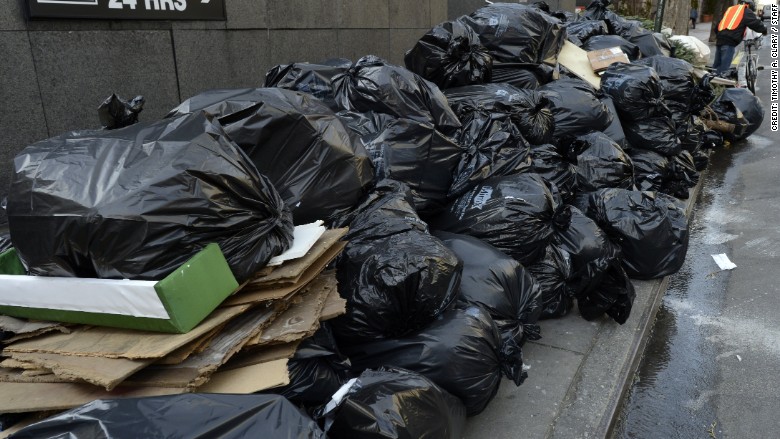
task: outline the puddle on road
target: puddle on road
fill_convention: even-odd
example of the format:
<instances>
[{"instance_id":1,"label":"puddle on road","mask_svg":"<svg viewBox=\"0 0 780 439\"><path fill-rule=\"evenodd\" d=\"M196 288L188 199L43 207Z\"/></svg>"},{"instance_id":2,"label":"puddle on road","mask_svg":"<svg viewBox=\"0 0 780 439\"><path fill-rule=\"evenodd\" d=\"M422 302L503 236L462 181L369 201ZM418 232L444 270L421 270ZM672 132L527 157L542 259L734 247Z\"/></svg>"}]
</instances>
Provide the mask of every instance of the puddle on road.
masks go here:
<instances>
[{"instance_id":1,"label":"puddle on road","mask_svg":"<svg viewBox=\"0 0 780 439\"><path fill-rule=\"evenodd\" d=\"M666 438L670 439L707 438L711 430L718 436L715 402L717 395L714 391L717 378L717 351L711 340L718 329L717 325L703 324L702 316L716 316L724 298L729 274L719 271L710 254L727 253L729 243L733 238L726 228L736 213L729 209L728 196L735 182L736 173L728 171L740 147L713 154L703 188L690 227L691 233L688 255L681 271L671 279L669 288L661 306L633 385L624 403L612 435L615 439L642 438Z\"/></svg>"}]
</instances>

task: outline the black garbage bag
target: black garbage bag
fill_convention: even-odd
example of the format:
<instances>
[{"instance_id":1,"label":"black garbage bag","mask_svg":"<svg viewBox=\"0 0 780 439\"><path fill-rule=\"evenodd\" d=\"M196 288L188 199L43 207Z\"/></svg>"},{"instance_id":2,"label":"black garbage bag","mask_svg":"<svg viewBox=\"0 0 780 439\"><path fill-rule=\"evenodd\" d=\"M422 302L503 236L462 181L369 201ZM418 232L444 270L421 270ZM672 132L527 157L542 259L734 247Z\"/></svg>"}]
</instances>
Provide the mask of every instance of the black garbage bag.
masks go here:
<instances>
[{"instance_id":1,"label":"black garbage bag","mask_svg":"<svg viewBox=\"0 0 780 439\"><path fill-rule=\"evenodd\" d=\"M708 130L703 133L702 138L702 149L717 149L723 147L724 141L723 135L719 132L712 130Z\"/></svg>"},{"instance_id":2,"label":"black garbage bag","mask_svg":"<svg viewBox=\"0 0 780 439\"><path fill-rule=\"evenodd\" d=\"M595 221L606 232L610 239L621 247L624 268L631 278L648 279L658 278L677 272L683 263L687 252L689 234L687 218L684 211L671 196L655 192L644 192L610 188L578 196L576 200L576 207Z\"/></svg>"},{"instance_id":3,"label":"black garbage bag","mask_svg":"<svg viewBox=\"0 0 780 439\"><path fill-rule=\"evenodd\" d=\"M632 189L634 184L633 165L630 158L619 146L603 133L599 132L593 132L576 138L569 148L571 159L576 160L578 181L577 186L579 191L588 192L603 188L610 187Z\"/></svg>"},{"instance_id":4,"label":"black garbage bag","mask_svg":"<svg viewBox=\"0 0 780 439\"><path fill-rule=\"evenodd\" d=\"M568 40L581 48L583 43L592 37L599 35L608 35L608 29L605 22L601 20L585 20L583 21L579 21L567 22L564 26L566 30Z\"/></svg>"},{"instance_id":5,"label":"black garbage bag","mask_svg":"<svg viewBox=\"0 0 780 439\"><path fill-rule=\"evenodd\" d=\"M13 247L10 236L10 232L0 227L0 255Z\"/></svg>"},{"instance_id":6,"label":"black garbage bag","mask_svg":"<svg viewBox=\"0 0 780 439\"><path fill-rule=\"evenodd\" d=\"M760 99L745 88L727 88L723 92L710 106L719 120L735 125L734 131L723 133L726 138L734 141L743 139L749 136L757 130L763 121L764 115L764 109Z\"/></svg>"},{"instance_id":7,"label":"black garbage bag","mask_svg":"<svg viewBox=\"0 0 780 439\"><path fill-rule=\"evenodd\" d=\"M627 278L621 264L620 248L612 242L603 230L591 219L572 206L572 215L570 227L554 235L553 244L570 257L571 263L571 271L569 285L571 292L577 299L582 315L590 320L600 316L606 312L621 324L625 322L623 316L627 317L626 306L630 309L633 298L633 287L629 292L626 288L620 289L612 286L617 275L621 273Z\"/></svg>"},{"instance_id":8,"label":"black garbage bag","mask_svg":"<svg viewBox=\"0 0 780 439\"><path fill-rule=\"evenodd\" d=\"M663 191L669 176L669 158L650 150L637 149L630 150L630 154L634 167L635 183L637 188L642 191Z\"/></svg>"},{"instance_id":9,"label":"black garbage bag","mask_svg":"<svg viewBox=\"0 0 780 439\"><path fill-rule=\"evenodd\" d=\"M607 9L610 4L611 4L611 0L594 0L589 3L584 12L581 16L584 21L603 20L607 17L607 12L612 12Z\"/></svg>"},{"instance_id":10,"label":"black garbage bag","mask_svg":"<svg viewBox=\"0 0 780 439\"><path fill-rule=\"evenodd\" d=\"M429 234L427 224L418 217L412 206L411 192L404 184L390 180L379 183L375 189L357 209L357 214L349 225L350 230L345 239L348 243L337 264L338 291L347 301L347 313L333 320L332 326L339 341L344 343L401 336L425 327L456 300L460 283L462 263L440 240Z\"/></svg>"},{"instance_id":11,"label":"black garbage bag","mask_svg":"<svg viewBox=\"0 0 780 439\"><path fill-rule=\"evenodd\" d=\"M351 362L340 353L328 322L324 322L314 335L302 341L287 366L290 382L287 386L273 388L264 392L282 395L293 402L302 404L309 407L314 407L327 403L331 397L346 381L351 369Z\"/></svg>"},{"instance_id":12,"label":"black garbage bag","mask_svg":"<svg viewBox=\"0 0 780 439\"><path fill-rule=\"evenodd\" d=\"M407 184L411 189L416 210L422 214L431 214L441 209L446 203L447 195L453 182L454 174L466 150L454 139L441 133L432 125L409 119L402 119L379 113L364 113L340 112L339 115L349 128L360 137L358 142L366 148L374 166L375 180L392 179Z\"/></svg>"},{"instance_id":13,"label":"black garbage bag","mask_svg":"<svg viewBox=\"0 0 780 439\"><path fill-rule=\"evenodd\" d=\"M502 62L514 62L555 65L566 37L561 21L533 7L525 5L508 3L495 3L481 8L469 15L458 18L477 32L483 45L487 48L496 60Z\"/></svg>"},{"instance_id":14,"label":"black garbage bag","mask_svg":"<svg viewBox=\"0 0 780 439\"><path fill-rule=\"evenodd\" d=\"M604 19L612 35L618 35L628 40L634 36L639 35L643 32L647 32L643 28L641 22L636 20L627 20L616 13L609 10L604 15Z\"/></svg>"},{"instance_id":15,"label":"black garbage bag","mask_svg":"<svg viewBox=\"0 0 780 439\"><path fill-rule=\"evenodd\" d=\"M687 116L680 122L675 122L677 136L680 141L680 145L682 150L694 153L702 148L704 138L703 137L707 129L707 127L695 116Z\"/></svg>"},{"instance_id":16,"label":"black garbage bag","mask_svg":"<svg viewBox=\"0 0 780 439\"><path fill-rule=\"evenodd\" d=\"M28 416L28 413L5 413L0 415L0 432L5 432ZM2 335L7 333L10 338L11 333L9 333L0 331L0 341L6 338Z\"/></svg>"},{"instance_id":17,"label":"black garbage bag","mask_svg":"<svg viewBox=\"0 0 780 439\"><path fill-rule=\"evenodd\" d=\"M620 259L620 248L610 240L606 233L592 220L575 207L571 206L571 221L569 227L563 230L556 230L553 239L553 245L564 251L568 255L571 262L571 272L569 276L569 286L573 294L580 297L589 293L601 282L602 277L612 262Z\"/></svg>"},{"instance_id":18,"label":"black garbage bag","mask_svg":"<svg viewBox=\"0 0 780 439\"><path fill-rule=\"evenodd\" d=\"M238 281L242 282L291 245L293 226L290 212L268 179L259 173L249 159L227 136L220 125L204 112L192 115L133 125L119 130L72 132L27 146L15 159L16 172L8 198L9 226L14 245L32 275L91 277L122 279L161 280L210 243L218 243Z\"/></svg>"},{"instance_id":19,"label":"black garbage bag","mask_svg":"<svg viewBox=\"0 0 780 439\"><path fill-rule=\"evenodd\" d=\"M632 121L641 122L649 118L658 117L669 117L669 111L664 104L663 95L660 79L653 68L637 64L613 63L602 74L601 89L605 94L611 97L618 111L622 122Z\"/></svg>"},{"instance_id":20,"label":"black garbage bag","mask_svg":"<svg viewBox=\"0 0 780 439\"><path fill-rule=\"evenodd\" d=\"M274 395L183 394L178 395L108 400L97 400L31 425L14 434L13 438L53 439L57 438L88 439L98 438L115 439L144 437L149 438L188 438L205 437L235 439L251 437L313 439L327 438L314 421L302 413L291 403L281 396Z\"/></svg>"},{"instance_id":21,"label":"black garbage bag","mask_svg":"<svg viewBox=\"0 0 780 439\"><path fill-rule=\"evenodd\" d=\"M572 268L570 255L558 246L550 244L545 250L543 257L537 261L527 266L528 270L540 285L543 307L540 319L558 318L567 315L573 307L574 291L569 284L572 279Z\"/></svg>"},{"instance_id":22,"label":"black garbage bag","mask_svg":"<svg viewBox=\"0 0 780 439\"><path fill-rule=\"evenodd\" d=\"M668 104L672 102L685 105L683 108L687 114L696 83L693 66L685 60L663 56L653 56L639 60L635 64L647 66L653 68L659 77L664 99Z\"/></svg>"},{"instance_id":23,"label":"black garbage bag","mask_svg":"<svg viewBox=\"0 0 780 439\"><path fill-rule=\"evenodd\" d=\"M539 90L543 96L547 97L551 103L555 124L554 139L557 144L566 143L575 137L594 131L605 131L612 122L611 115L606 105L599 100L594 89L589 84L579 79L567 78L554 81L541 87Z\"/></svg>"},{"instance_id":24,"label":"black garbage bag","mask_svg":"<svg viewBox=\"0 0 780 439\"><path fill-rule=\"evenodd\" d=\"M638 46L617 35L594 35L586 40L582 45L582 49L586 51L591 51L619 47L627 56L630 61L637 60L640 56L640 52Z\"/></svg>"},{"instance_id":25,"label":"black garbage bag","mask_svg":"<svg viewBox=\"0 0 780 439\"><path fill-rule=\"evenodd\" d=\"M519 89L510 85L493 83L495 84L476 85L449 89L444 92L451 107L462 120L475 110L482 108L491 112L508 113L520 132L530 143L535 144L549 143L552 139L555 127L553 114L550 101L539 93L532 90Z\"/></svg>"},{"instance_id":26,"label":"black garbage bag","mask_svg":"<svg viewBox=\"0 0 780 439\"><path fill-rule=\"evenodd\" d=\"M370 55L360 59L345 73L335 76L332 80L337 106L342 110L357 112L375 112L413 120L425 124L431 124L445 134L450 135L460 127L460 122L449 106L445 97L435 84L404 68L390 64L378 57Z\"/></svg>"},{"instance_id":27,"label":"black garbage bag","mask_svg":"<svg viewBox=\"0 0 780 439\"><path fill-rule=\"evenodd\" d=\"M356 370L389 366L405 368L424 375L463 402L469 417L481 413L495 395L500 385L502 373L519 386L528 375L523 369L521 348L511 339L503 342L498 328L487 311L480 307L471 306L464 308L454 308L444 313L426 328L403 338L379 340L358 345L342 346Z\"/></svg>"},{"instance_id":28,"label":"black garbage bag","mask_svg":"<svg viewBox=\"0 0 780 439\"><path fill-rule=\"evenodd\" d=\"M582 317L587 320L594 320L600 317L605 313L621 325L625 323L629 317L635 297L635 290L630 278L618 259L612 261L611 265L604 274L600 283L586 295L579 296L577 300L578 308Z\"/></svg>"},{"instance_id":29,"label":"black garbage bag","mask_svg":"<svg viewBox=\"0 0 780 439\"><path fill-rule=\"evenodd\" d=\"M492 177L510 175L527 171L531 168L530 146L526 143L519 130L512 120L509 112L492 112L480 107L461 116L463 127L457 139L466 149L455 172L454 180L449 190L448 197L453 198L459 196L478 184Z\"/></svg>"},{"instance_id":30,"label":"black garbage bag","mask_svg":"<svg viewBox=\"0 0 780 439\"><path fill-rule=\"evenodd\" d=\"M541 292L539 284L520 263L488 244L474 237L437 231L435 235L460 258L464 265L460 288L459 301L481 306L487 310L498 326L504 341L512 339L521 346L528 340L536 340L540 338L540 330L537 323L542 311Z\"/></svg>"},{"instance_id":31,"label":"black garbage bag","mask_svg":"<svg viewBox=\"0 0 780 439\"><path fill-rule=\"evenodd\" d=\"M112 93L98 108L98 114L101 124L104 129L111 130L125 127L134 124L138 122L138 114L142 111L145 100L143 96L137 96L130 101L126 101Z\"/></svg>"},{"instance_id":32,"label":"black garbage bag","mask_svg":"<svg viewBox=\"0 0 780 439\"><path fill-rule=\"evenodd\" d=\"M518 63L494 62L492 73L492 82L497 83L505 83L521 89L529 89L534 90L543 85L548 83L553 80L554 68L546 64Z\"/></svg>"},{"instance_id":33,"label":"black garbage bag","mask_svg":"<svg viewBox=\"0 0 780 439\"><path fill-rule=\"evenodd\" d=\"M699 175L697 168L697 161L691 153L684 151L674 157L665 157L651 151L637 150L630 155L634 161L637 185L640 190L648 190L662 192L683 199L687 199L689 195L689 189L693 187L698 183ZM707 158L704 154L705 166Z\"/></svg>"},{"instance_id":34,"label":"black garbage bag","mask_svg":"<svg viewBox=\"0 0 780 439\"><path fill-rule=\"evenodd\" d=\"M524 173L508 176L488 179L451 203L432 223L436 229L473 236L487 242L525 265L540 258L550 240L554 227L566 227L568 219L558 194L554 194L549 185L540 175L532 173Z\"/></svg>"},{"instance_id":35,"label":"black garbage bag","mask_svg":"<svg viewBox=\"0 0 780 439\"><path fill-rule=\"evenodd\" d=\"M373 170L367 153L361 144L353 139L341 120L326 105L309 95L280 88L259 88L255 89L232 89L207 91L188 99L169 113L169 117L196 112L202 110L218 117L226 132L247 154L260 172L267 175L293 213L293 221L298 225L323 220L330 223L355 205L370 187L373 181Z\"/></svg>"},{"instance_id":36,"label":"black garbage bag","mask_svg":"<svg viewBox=\"0 0 780 439\"><path fill-rule=\"evenodd\" d=\"M671 53L672 48L670 44L662 33L654 33L647 30L641 29L638 31L633 33L626 39L637 46L642 58L656 56L660 56L669 57Z\"/></svg>"},{"instance_id":37,"label":"black garbage bag","mask_svg":"<svg viewBox=\"0 0 780 439\"><path fill-rule=\"evenodd\" d=\"M683 149L679 139L676 134L676 128L673 121L669 117L660 116L645 119L637 122L631 121L623 121L623 127L624 131L631 148L640 148L654 151L667 156L673 156L678 154Z\"/></svg>"},{"instance_id":38,"label":"black garbage bag","mask_svg":"<svg viewBox=\"0 0 780 439\"><path fill-rule=\"evenodd\" d=\"M307 63L295 63L284 65L277 65L266 73L264 87L277 87L309 94L321 100L332 109L336 111L335 97L331 81L334 76L345 72L351 67L352 63L349 59L330 59L317 64Z\"/></svg>"},{"instance_id":39,"label":"black garbage bag","mask_svg":"<svg viewBox=\"0 0 780 439\"><path fill-rule=\"evenodd\" d=\"M342 398L331 406L326 407L319 417L323 418L329 437L333 439L406 439L427 438L458 439L462 437L466 419L465 408L459 399L442 389L429 379L417 373L397 368L381 367L376 370L367 370L354 380L344 386Z\"/></svg>"},{"instance_id":40,"label":"black garbage bag","mask_svg":"<svg viewBox=\"0 0 780 439\"><path fill-rule=\"evenodd\" d=\"M479 36L471 28L460 21L456 20L442 23L436 26L422 37L405 55L405 65L411 71L432 82L443 89L453 87L491 82L493 58L485 47L481 44Z\"/></svg>"},{"instance_id":41,"label":"black garbage bag","mask_svg":"<svg viewBox=\"0 0 780 439\"><path fill-rule=\"evenodd\" d=\"M575 164L565 158L558 152L558 148L550 144L533 146L531 150L532 162L532 172L539 174L547 181L555 185L564 201L568 201L574 196L577 191L577 168Z\"/></svg>"},{"instance_id":42,"label":"black garbage bag","mask_svg":"<svg viewBox=\"0 0 780 439\"><path fill-rule=\"evenodd\" d=\"M606 135L616 143L626 152L630 147L627 140L620 120L612 99L607 96L603 96L599 99L607 108L611 116L612 120L609 126L605 129L603 131Z\"/></svg>"},{"instance_id":43,"label":"black garbage bag","mask_svg":"<svg viewBox=\"0 0 780 439\"><path fill-rule=\"evenodd\" d=\"M669 166L669 177L666 184L662 189L661 192L668 194L680 199L688 199L689 195L689 189L695 187L699 180L699 173L696 168L696 163L691 153L687 151L683 151L670 159Z\"/></svg>"}]
</instances>

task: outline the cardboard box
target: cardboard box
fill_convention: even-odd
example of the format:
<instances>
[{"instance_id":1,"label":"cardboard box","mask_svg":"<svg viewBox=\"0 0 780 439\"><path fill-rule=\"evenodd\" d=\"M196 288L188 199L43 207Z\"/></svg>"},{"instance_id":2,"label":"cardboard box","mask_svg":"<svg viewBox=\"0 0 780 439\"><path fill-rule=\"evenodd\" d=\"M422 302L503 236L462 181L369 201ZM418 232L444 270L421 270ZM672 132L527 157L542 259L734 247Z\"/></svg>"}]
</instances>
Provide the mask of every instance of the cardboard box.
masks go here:
<instances>
[{"instance_id":1,"label":"cardboard box","mask_svg":"<svg viewBox=\"0 0 780 439\"><path fill-rule=\"evenodd\" d=\"M27 276L14 248L0 255L0 314L24 318L173 333L186 333L197 325L238 288L238 284L217 244L210 244L161 281L116 280Z\"/></svg>"},{"instance_id":2,"label":"cardboard box","mask_svg":"<svg viewBox=\"0 0 780 439\"><path fill-rule=\"evenodd\" d=\"M628 63L630 62L625 53L618 47L614 47L612 48L597 50L587 52L588 59L594 72L600 72L607 69L612 64L616 62Z\"/></svg>"},{"instance_id":3,"label":"cardboard box","mask_svg":"<svg viewBox=\"0 0 780 439\"><path fill-rule=\"evenodd\" d=\"M588 59L587 52L569 41L564 41L564 45L558 57L558 62L567 69L581 79L587 82L596 89L600 89L601 78L593 72L590 63Z\"/></svg>"}]
</instances>

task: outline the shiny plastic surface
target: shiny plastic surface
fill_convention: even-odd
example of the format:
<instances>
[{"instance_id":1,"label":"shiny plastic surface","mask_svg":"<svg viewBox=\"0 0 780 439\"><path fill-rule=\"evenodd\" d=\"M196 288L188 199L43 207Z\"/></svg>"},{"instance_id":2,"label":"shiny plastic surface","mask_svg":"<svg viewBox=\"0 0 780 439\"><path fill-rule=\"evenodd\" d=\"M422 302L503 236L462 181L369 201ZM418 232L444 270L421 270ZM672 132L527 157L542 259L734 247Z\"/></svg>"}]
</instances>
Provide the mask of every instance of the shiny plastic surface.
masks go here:
<instances>
[{"instance_id":1,"label":"shiny plastic surface","mask_svg":"<svg viewBox=\"0 0 780 439\"><path fill-rule=\"evenodd\" d=\"M261 173L267 175L291 210L296 225L307 224L318 220L333 221L356 204L372 185L373 170L367 153L361 144L353 138L340 119L322 102L306 94L278 88L260 88L256 89L231 89L207 91L192 97L170 112L169 116L185 114L202 110L218 117L226 132L248 155Z\"/></svg>"},{"instance_id":2,"label":"shiny plastic surface","mask_svg":"<svg viewBox=\"0 0 780 439\"><path fill-rule=\"evenodd\" d=\"M209 243L218 243L239 283L245 280L291 245L293 227L291 214L267 177L260 174L246 155L231 141L218 123L202 111L191 115L147 123L139 123L119 130L74 132L39 142L26 148L14 160L16 171L8 201L9 227L15 247L32 275L90 277L121 279L161 280Z\"/></svg>"},{"instance_id":3,"label":"shiny plastic surface","mask_svg":"<svg viewBox=\"0 0 780 439\"><path fill-rule=\"evenodd\" d=\"M461 439L465 425L465 409L460 401L425 377L413 372L396 368L387 368L383 367L376 370L368 370L360 375L336 408L330 412L324 413L325 423L330 426L327 434L333 439Z\"/></svg>"},{"instance_id":4,"label":"shiny plastic surface","mask_svg":"<svg viewBox=\"0 0 780 439\"><path fill-rule=\"evenodd\" d=\"M260 438L310 439L325 439L326 436L313 420L304 415L291 403L281 396L273 395L185 394L181 395L109 400L98 400L31 425L12 435L13 439L134 439L138 438L161 439L216 438L227 439Z\"/></svg>"},{"instance_id":5,"label":"shiny plastic surface","mask_svg":"<svg viewBox=\"0 0 780 439\"><path fill-rule=\"evenodd\" d=\"M538 174L524 173L503 177L495 177L485 181L451 203L449 207L433 221L434 228L446 231L471 235L490 244L524 264L530 263L540 258L552 235L554 227L566 227L568 218L561 211L562 207L559 197L554 196L547 182Z\"/></svg>"},{"instance_id":6,"label":"shiny plastic surface","mask_svg":"<svg viewBox=\"0 0 780 439\"><path fill-rule=\"evenodd\" d=\"M456 20L442 23L436 26L424 35L405 55L405 65L411 71L434 83L442 89L473 84L479 84L491 81L493 58L485 47L481 44L479 36L469 27L460 21Z\"/></svg>"},{"instance_id":7,"label":"shiny plastic surface","mask_svg":"<svg viewBox=\"0 0 780 439\"><path fill-rule=\"evenodd\" d=\"M356 210L357 214L349 225L350 230L344 239L349 243L337 263L338 291L347 301L347 313L333 320L333 328L341 344L404 335L425 327L453 303L457 295L461 276L462 263L440 240L429 234L427 225L415 212L408 187L391 179L379 183L374 191Z\"/></svg>"},{"instance_id":8,"label":"shiny plastic surface","mask_svg":"<svg viewBox=\"0 0 780 439\"><path fill-rule=\"evenodd\" d=\"M357 371L387 365L409 369L425 376L447 391L462 400L470 417L482 412L495 395L501 382L502 372L519 386L528 375L522 369L522 352L520 347L511 340L502 343L500 332L487 311L480 307L456 308L444 313L426 328L402 338L379 340L358 345L342 346Z\"/></svg>"},{"instance_id":9,"label":"shiny plastic surface","mask_svg":"<svg viewBox=\"0 0 780 439\"><path fill-rule=\"evenodd\" d=\"M540 330L537 322L542 311L542 302L540 286L527 270L518 262L490 245L474 237L443 232L438 232L434 234L463 261L463 272L458 299L462 302L481 306L487 310L500 329L503 340L513 339L516 343L522 346L526 340L536 340L540 338Z\"/></svg>"}]
</instances>

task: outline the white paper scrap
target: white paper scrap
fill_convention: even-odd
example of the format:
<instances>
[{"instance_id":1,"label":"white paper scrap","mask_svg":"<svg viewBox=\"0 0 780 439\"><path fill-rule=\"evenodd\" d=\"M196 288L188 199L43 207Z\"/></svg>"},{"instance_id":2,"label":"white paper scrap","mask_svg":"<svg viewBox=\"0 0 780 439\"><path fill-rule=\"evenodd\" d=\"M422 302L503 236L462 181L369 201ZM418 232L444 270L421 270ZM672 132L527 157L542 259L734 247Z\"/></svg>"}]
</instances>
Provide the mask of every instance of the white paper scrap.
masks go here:
<instances>
[{"instance_id":1,"label":"white paper scrap","mask_svg":"<svg viewBox=\"0 0 780 439\"><path fill-rule=\"evenodd\" d=\"M300 258L306 255L316 242L324 233L327 229L323 225L323 221L316 221L316 222L304 225L296 226L294 230L293 243L290 249L283 253L271 259L267 265L270 266L277 266L286 261Z\"/></svg>"},{"instance_id":2,"label":"white paper scrap","mask_svg":"<svg viewBox=\"0 0 780 439\"><path fill-rule=\"evenodd\" d=\"M731 270L737 267L728 257L726 254L720 254L716 255L711 255L721 270Z\"/></svg>"}]
</instances>

